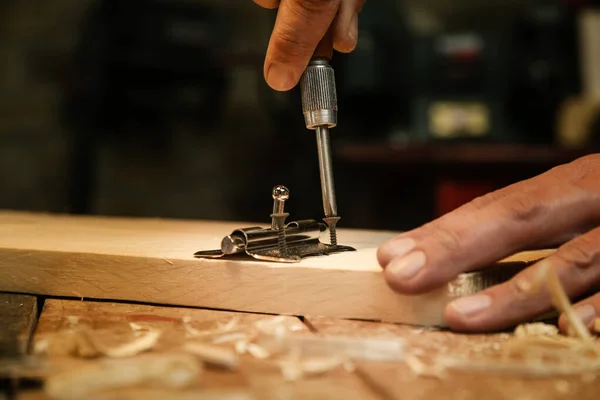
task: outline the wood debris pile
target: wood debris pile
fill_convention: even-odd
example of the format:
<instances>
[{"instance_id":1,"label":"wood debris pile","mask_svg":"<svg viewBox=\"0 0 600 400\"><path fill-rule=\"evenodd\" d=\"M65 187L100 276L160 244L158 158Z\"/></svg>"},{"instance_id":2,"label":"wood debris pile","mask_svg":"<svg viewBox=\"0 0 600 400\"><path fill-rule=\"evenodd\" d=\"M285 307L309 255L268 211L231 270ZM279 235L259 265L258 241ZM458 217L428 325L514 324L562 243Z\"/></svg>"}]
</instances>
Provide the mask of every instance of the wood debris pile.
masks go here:
<instances>
[{"instance_id":1,"label":"wood debris pile","mask_svg":"<svg viewBox=\"0 0 600 400\"><path fill-rule=\"evenodd\" d=\"M189 389L201 384L203 372L208 368L223 370L236 370L246 361L260 364L264 367L274 367L289 382L307 377L320 375L341 368L352 372L355 360L367 359L388 360L402 360L404 356L403 342L399 340L369 340L338 337L321 337L305 332L297 332L306 328L296 319L287 317L273 317L259 320L249 326L240 324L238 318L210 329L197 330L190 318L184 318L180 325L176 327L177 333L132 323L117 328L93 329L90 325L71 317L67 328L48 334L39 334L34 347L35 354L49 356L49 360L69 359L70 363L61 370L59 361L56 371L45 376L45 391L51 398L68 400L83 399L102 392L138 385L151 385L159 389ZM73 374L73 359L81 363Z\"/></svg>"}]
</instances>

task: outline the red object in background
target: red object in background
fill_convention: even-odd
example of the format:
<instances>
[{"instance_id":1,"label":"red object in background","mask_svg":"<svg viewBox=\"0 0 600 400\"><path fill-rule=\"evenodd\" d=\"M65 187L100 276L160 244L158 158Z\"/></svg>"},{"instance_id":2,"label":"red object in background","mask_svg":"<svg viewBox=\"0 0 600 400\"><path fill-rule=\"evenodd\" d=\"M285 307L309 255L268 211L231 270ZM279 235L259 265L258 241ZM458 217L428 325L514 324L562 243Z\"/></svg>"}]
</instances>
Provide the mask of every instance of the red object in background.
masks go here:
<instances>
[{"instance_id":1,"label":"red object in background","mask_svg":"<svg viewBox=\"0 0 600 400\"><path fill-rule=\"evenodd\" d=\"M443 215L480 196L484 195L497 189L497 185L493 182L485 181L464 181L440 178L436 186L436 217Z\"/></svg>"}]
</instances>

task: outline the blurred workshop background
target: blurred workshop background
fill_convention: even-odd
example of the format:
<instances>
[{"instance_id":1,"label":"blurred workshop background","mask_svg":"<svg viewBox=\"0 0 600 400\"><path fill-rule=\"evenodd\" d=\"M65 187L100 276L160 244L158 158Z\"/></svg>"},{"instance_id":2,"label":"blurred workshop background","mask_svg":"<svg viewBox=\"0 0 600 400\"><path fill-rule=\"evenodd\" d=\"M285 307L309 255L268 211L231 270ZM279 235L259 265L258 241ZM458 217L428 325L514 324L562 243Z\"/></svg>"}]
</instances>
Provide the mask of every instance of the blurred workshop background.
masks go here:
<instances>
[{"instance_id":1,"label":"blurred workshop background","mask_svg":"<svg viewBox=\"0 0 600 400\"><path fill-rule=\"evenodd\" d=\"M285 94L272 91L263 80L263 58L276 13L259 8L250 0L2 0L0 8L0 208L7 209L109 215L255 221L268 223L272 205L271 188L278 183L290 187L288 210L296 219L323 217L314 132L305 130L298 89ZM331 132L339 212L344 227L383 229L411 229L480 195L595 151L600 143L600 2L568 0L368 0L361 15L359 45L352 55L334 55L340 109L339 126Z\"/></svg>"}]
</instances>

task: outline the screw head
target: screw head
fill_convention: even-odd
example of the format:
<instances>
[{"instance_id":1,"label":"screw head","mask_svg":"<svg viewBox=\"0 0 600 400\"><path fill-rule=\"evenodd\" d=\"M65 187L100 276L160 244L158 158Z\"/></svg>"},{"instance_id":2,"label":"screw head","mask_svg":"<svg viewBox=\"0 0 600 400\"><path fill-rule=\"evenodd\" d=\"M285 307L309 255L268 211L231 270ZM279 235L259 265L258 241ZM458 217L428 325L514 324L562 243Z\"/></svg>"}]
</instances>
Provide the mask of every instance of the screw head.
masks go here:
<instances>
[{"instance_id":1,"label":"screw head","mask_svg":"<svg viewBox=\"0 0 600 400\"><path fill-rule=\"evenodd\" d=\"M274 187L272 192L272 196L274 200L279 200L284 201L288 199L289 199L289 191L285 186L279 185Z\"/></svg>"}]
</instances>

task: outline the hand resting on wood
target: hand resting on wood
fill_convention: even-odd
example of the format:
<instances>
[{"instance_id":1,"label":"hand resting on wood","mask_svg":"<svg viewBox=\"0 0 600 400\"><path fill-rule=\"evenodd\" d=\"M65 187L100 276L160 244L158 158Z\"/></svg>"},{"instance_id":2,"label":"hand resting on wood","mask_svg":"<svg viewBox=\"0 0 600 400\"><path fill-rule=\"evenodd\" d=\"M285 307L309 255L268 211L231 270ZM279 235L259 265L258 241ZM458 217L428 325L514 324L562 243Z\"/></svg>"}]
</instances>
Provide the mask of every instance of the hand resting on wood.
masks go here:
<instances>
[{"instance_id":1,"label":"hand resting on wood","mask_svg":"<svg viewBox=\"0 0 600 400\"><path fill-rule=\"evenodd\" d=\"M461 273L484 267L515 253L532 248L563 243L547 260L555 271L572 301L576 301L575 309L589 329L600 312L600 226L600 154L594 154L552 169L531 179L525 180L479 198L423 226L395 237L382 245L378 251L378 261L383 268L386 281L393 290L405 294L416 294L425 292L445 284ZM476 295L456 300L447 306L444 316L451 329L465 331L485 331L503 329L539 316L553 309L547 289L533 294L523 290L533 279L541 263L536 263L507 282L488 289ZM561 315L559 322L562 329L566 328L565 316Z\"/></svg>"}]
</instances>

